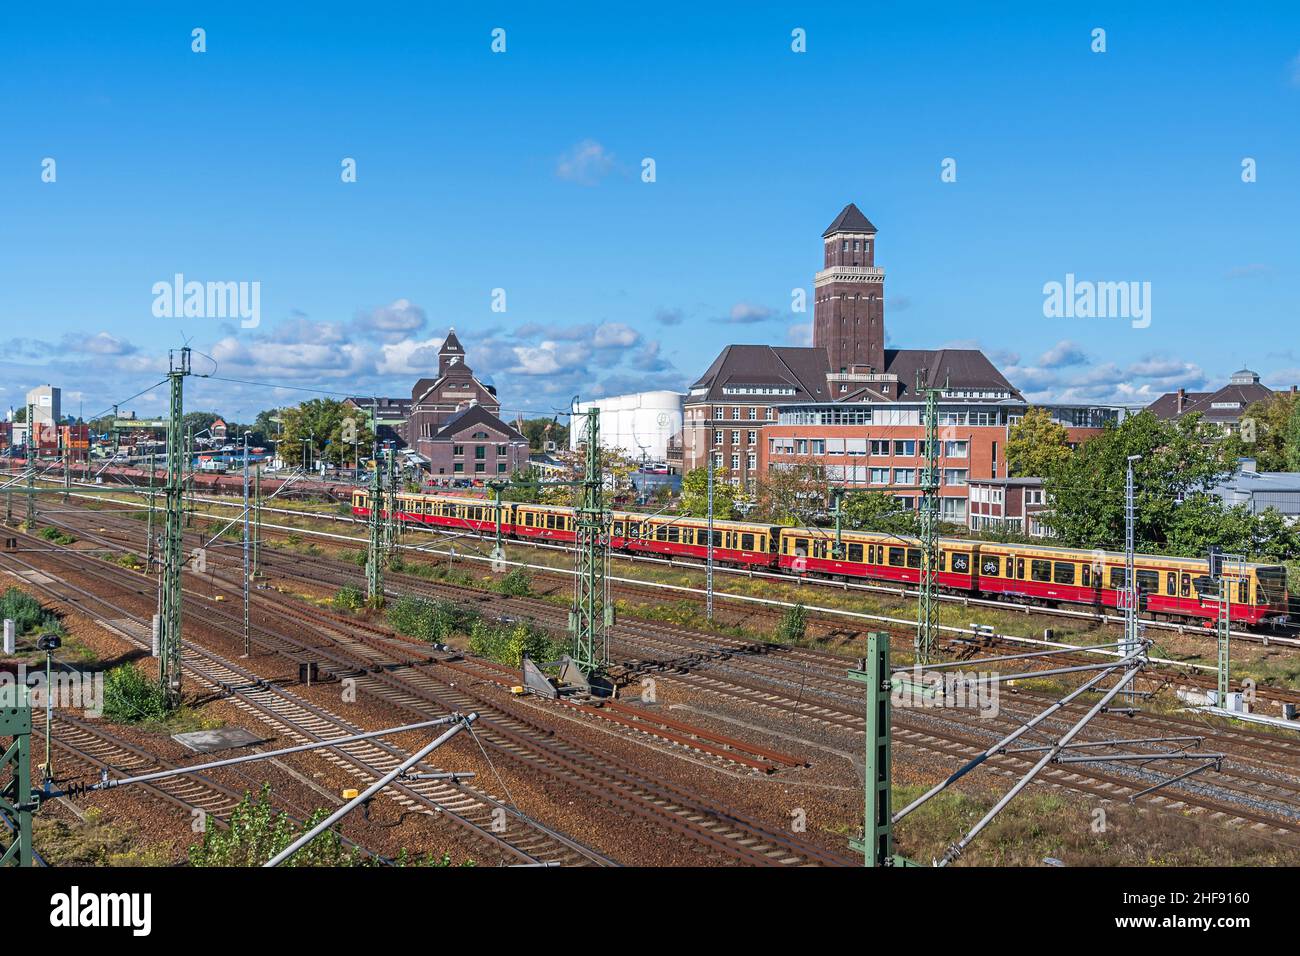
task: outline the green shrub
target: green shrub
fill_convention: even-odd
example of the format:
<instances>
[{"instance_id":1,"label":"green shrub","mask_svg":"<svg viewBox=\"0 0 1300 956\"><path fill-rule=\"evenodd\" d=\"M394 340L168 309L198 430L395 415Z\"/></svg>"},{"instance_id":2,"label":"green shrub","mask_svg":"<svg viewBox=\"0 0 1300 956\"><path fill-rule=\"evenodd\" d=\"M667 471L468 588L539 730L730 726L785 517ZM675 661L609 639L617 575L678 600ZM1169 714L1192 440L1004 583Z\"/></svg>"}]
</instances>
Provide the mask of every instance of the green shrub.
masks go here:
<instances>
[{"instance_id":1,"label":"green shrub","mask_svg":"<svg viewBox=\"0 0 1300 956\"><path fill-rule=\"evenodd\" d=\"M333 599L334 606L342 610L353 611L361 609L365 604L365 595L358 587L346 585L339 589Z\"/></svg>"},{"instance_id":2,"label":"green shrub","mask_svg":"<svg viewBox=\"0 0 1300 956\"><path fill-rule=\"evenodd\" d=\"M519 567L512 570L505 575L497 582L496 589L501 595L516 597L527 597L532 595L531 574L526 568Z\"/></svg>"},{"instance_id":3,"label":"green shrub","mask_svg":"<svg viewBox=\"0 0 1300 956\"><path fill-rule=\"evenodd\" d=\"M49 526L42 529L38 534L42 539L61 545L69 545L76 542L76 538L53 526Z\"/></svg>"},{"instance_id":4,"label":"green shrub","mask_svg":"<svg viewBox=\"0 0 1300 956\"><path fill-rule=\"evenodd\" d=\"M5 591L0 601L0 618L6 618L15 620L16 633L20 635L35 631L52 631L63 634L63 627L56 614L46 609L34 598L19 589L11 587Z\"/></svg>"},{"instance_id":5,"label":"green shrub","mask_svg":"<svg viewBox=\"0 0 1300 956\"><path fill-rule=\"evenodd\" d=\"M470 628L469 649L475 654L509 666L521 666L523 654L535 661L549 661L564 652L564 646L552 639L549 633L529 623L521 622L511 625L503 625L479 620Z\"/></svg>"},{"instance_id":6,"label":"green shrub","mask_svg":"<svg viewBox=\"0 0 1300 956\"><path fill-rule=\"evenodd\" d=\"M807 625L807 613L803 605L797 604L785 610L780 620L777 630L776 636L779 641L786 643L797 643L802 641L806 635Z\"/></svg>"},{"instance_id":7,"label":"green shrub","mask_svg":"<svg viewBox=\"0 0 1300 956\"><path fill-rule=\"evenodd\" d=\"M198 867L259 867L282 851L329 813L324 809L316 811L305 823L299 824L272 806L269 784L265 784L257 798L246 792L240 803L231 814L227 830L211 827L205 831L202 841L190 847L188 853L190 865ZM345 848L338 833L327 829L285 862L286 866L313 866L346 867L364 865L359 850Z\"/></svg>"},{"instance_id":8,"label":"green shrub","mask_svg":"<svg viewBox=\"0 0 1300 956\"><path fill-rule=\"evenodd\" d=\"M103 715L111 721L122 723L135 723L160 721L166 718L169 712L165 693L159 683L147 677L130 663L120 665L109 671L104 682Z\"/></svg>"},{"instance_id":9,"label":"green shrub","mask_svg":"<svg viewBox=\"0 0 1300 956\"><path fill-rule=\"evenodd\" d=\"M477 614L450 601L407 597L399 599L388 609L388 622L397 632L426 641L444 643L454 634L465 632L475 625Z\"/></svg>"}]
</instances>

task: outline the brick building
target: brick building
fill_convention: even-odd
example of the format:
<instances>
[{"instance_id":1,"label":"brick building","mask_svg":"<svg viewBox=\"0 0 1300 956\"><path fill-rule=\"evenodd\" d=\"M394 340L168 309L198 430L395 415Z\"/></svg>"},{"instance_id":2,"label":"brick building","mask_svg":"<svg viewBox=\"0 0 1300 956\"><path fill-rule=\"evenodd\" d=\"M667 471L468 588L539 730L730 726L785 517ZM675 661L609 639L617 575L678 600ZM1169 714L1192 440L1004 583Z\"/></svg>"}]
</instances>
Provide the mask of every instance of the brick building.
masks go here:
<instances>
[{"instance_id":1,"label":"brick building","mask_svg":"<svg viewBox=\"0 0 1300 956\"><path fill-rule=\"evenodd\" d=\"M972 480L968 487L967 527L972 531L989 530L1005 530L1037 537L1047 536L1050 532L1041 522L1040 516L1046 507L1046 498L1042 479L1035 477L1019 478L981 479Z\"/></svg>"},{"instance_id":2,"label":"brick building","mask_svg":"<svg viewBox=\"0 0 1300 956\"><path fill-rule=\"evenodd\" d=\"M1249 369L1241 369L1231 376L1227 385L1213 392L1189 392L1183 388L1163 395L1147 407L1156 417L1167 420L1176 420L1188 414L1200 414L1206 423L1217 425L1226 431L1234 431L1239 427L1242 416L1249 405L1270 399L1275 393L1261 383L1259 374ZM1297 391L1293 384L1291 392Z\"/></svg>"},{"instance_id":3,"label":"brick building","mask_svg":"<svg viewBox=\"0 0 1300 956\"><path fill-rule=\"evenodd\" d=\"M749 487L769 470L811 461L824 466L830 482L853 488L886 490L912 504L925 460L923 416L926 389L938 389L941 514L946 521L964 522L967 512L967 485L974 478L1006 478L1005 449L1009 428L1021 419L1030 404L981 351L969 349L888 349L884 348L883 270L874 265L876 228L850 203L823 234L824 268L816 274L812 348L729 345L691 387L685 400L682 440L683 470L703 467L712 454L715 468L727 471L731 480ZM1124 413L1113 406L1048 406L1054 420L1066 426L1071 443L1081 442Z\"/></svg>"},{"instance_id":4,"label":"brick building","mask_svg":"<svg viewBox=\"0 0 1300 956\"><path fill-rule=\"evenodd\" d=\"M500 403L493 387L480 383L466 362L464 349L452 328L439 350L439 367L437 378L421 378L413 388L406 426L401 436L409 447L428 459L431 441L438 435L441 427L459 412L471 406L479 406L494 416L500 412Z\"/></svg>"},{"instance_id":5,"label":"brick building","mask_svg":"<svg viewBox=\"0 0 1300 956\"><path fill-rule=\"evenodd\" d=\"M429 462L431 481L440 484L450 484L462 481L484 481L496 478L507 478L515 472L526 472L529 464L529 447L527 439L513 427L503 422L482 405L472 405L447 418L434 434L421 439L420 452Z\"/></svg>"}]
</instances>

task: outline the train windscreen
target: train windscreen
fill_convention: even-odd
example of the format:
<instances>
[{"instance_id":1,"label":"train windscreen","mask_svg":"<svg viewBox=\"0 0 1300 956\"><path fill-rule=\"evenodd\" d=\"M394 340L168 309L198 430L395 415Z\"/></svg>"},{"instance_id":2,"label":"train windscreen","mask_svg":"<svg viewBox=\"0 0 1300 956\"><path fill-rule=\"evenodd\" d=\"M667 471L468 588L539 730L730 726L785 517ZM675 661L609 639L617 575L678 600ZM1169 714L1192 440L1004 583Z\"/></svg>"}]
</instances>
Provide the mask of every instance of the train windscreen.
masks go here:
<instances>
[{"instance_id":1,"label":"train windscreen","mask_svg":"<svg viewBox=\"0 0 1300 956\"><path fill-rule=\"evenodd\" d=\"M1282 604L1286 599L1286 569L1281 565L1256 568L1257 586L1257 604Z\"/></svg>"}]
</instances>

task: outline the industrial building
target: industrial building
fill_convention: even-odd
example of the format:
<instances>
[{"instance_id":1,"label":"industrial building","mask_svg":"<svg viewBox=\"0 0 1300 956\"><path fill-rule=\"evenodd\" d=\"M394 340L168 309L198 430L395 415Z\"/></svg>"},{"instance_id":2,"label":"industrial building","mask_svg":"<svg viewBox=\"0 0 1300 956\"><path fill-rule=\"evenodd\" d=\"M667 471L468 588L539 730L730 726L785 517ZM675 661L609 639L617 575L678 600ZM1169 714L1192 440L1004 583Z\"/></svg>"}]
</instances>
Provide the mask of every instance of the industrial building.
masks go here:
<instances>
[{"instance_id":1,"label":"industrial building","mask_svg":"<svg viewBox=\"0 0 1300 956\"><path fill-rule=\"evenodd\" d=\"M670 441L683 430L683 394L671 391L650 391L595 400L577 404L576 411L581 414L592 408L600 410L600 443L603 448L615 450L638 462L657 463L667 462ZM583 437L581 423L570 428L570 449L574 451Z\"/></svg>"}]
</instances>

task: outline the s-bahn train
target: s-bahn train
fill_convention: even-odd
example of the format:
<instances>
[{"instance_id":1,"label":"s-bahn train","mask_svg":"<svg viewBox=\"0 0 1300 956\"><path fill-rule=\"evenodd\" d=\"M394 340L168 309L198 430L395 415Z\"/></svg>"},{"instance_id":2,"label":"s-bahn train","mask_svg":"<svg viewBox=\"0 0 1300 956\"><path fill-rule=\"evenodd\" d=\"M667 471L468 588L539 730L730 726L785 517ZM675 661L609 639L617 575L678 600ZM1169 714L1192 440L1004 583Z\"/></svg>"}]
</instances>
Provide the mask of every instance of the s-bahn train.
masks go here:
<instances>
[{"instance_id":1,"label":"s-bahn train","mask_svg":"<svg viewBox=\"0 0 1300 956\"><path fill-rule=\"evenodd\" d=\"M940 538L937 585L945 591L1029 604L1089 606L1099 611L1121 607L1125 573L1124 554L1044 545L1003 544L956 538ZM838 555L834 530L784 527L758 523L714 520L712 533L714 561L724 565L761 568L793 575L912 584L920 581L922 556L919 540L879 532L842 531ZM495 535L498 525L504 537L570 543L576 540L575 513L568 507L502 501L499 508L491 500L410 493L397 495L399 521ZM1219 586L1210 578L1207 559L1136 555L1135 570L1143 612L1162 620L1212 622L1219 614ZM705 561L708 548L708 522L699 518L614 511L610 514L609 543L616 552ZM1247 563L1240 569L1228 563L1223 572L1229 582L1231 622L1248 626L1285 623L1290 608L1284 566ZM358 489L352 493L352 512L361 518L370 515L368 490Z\"/></svg>"}]
</instances>

